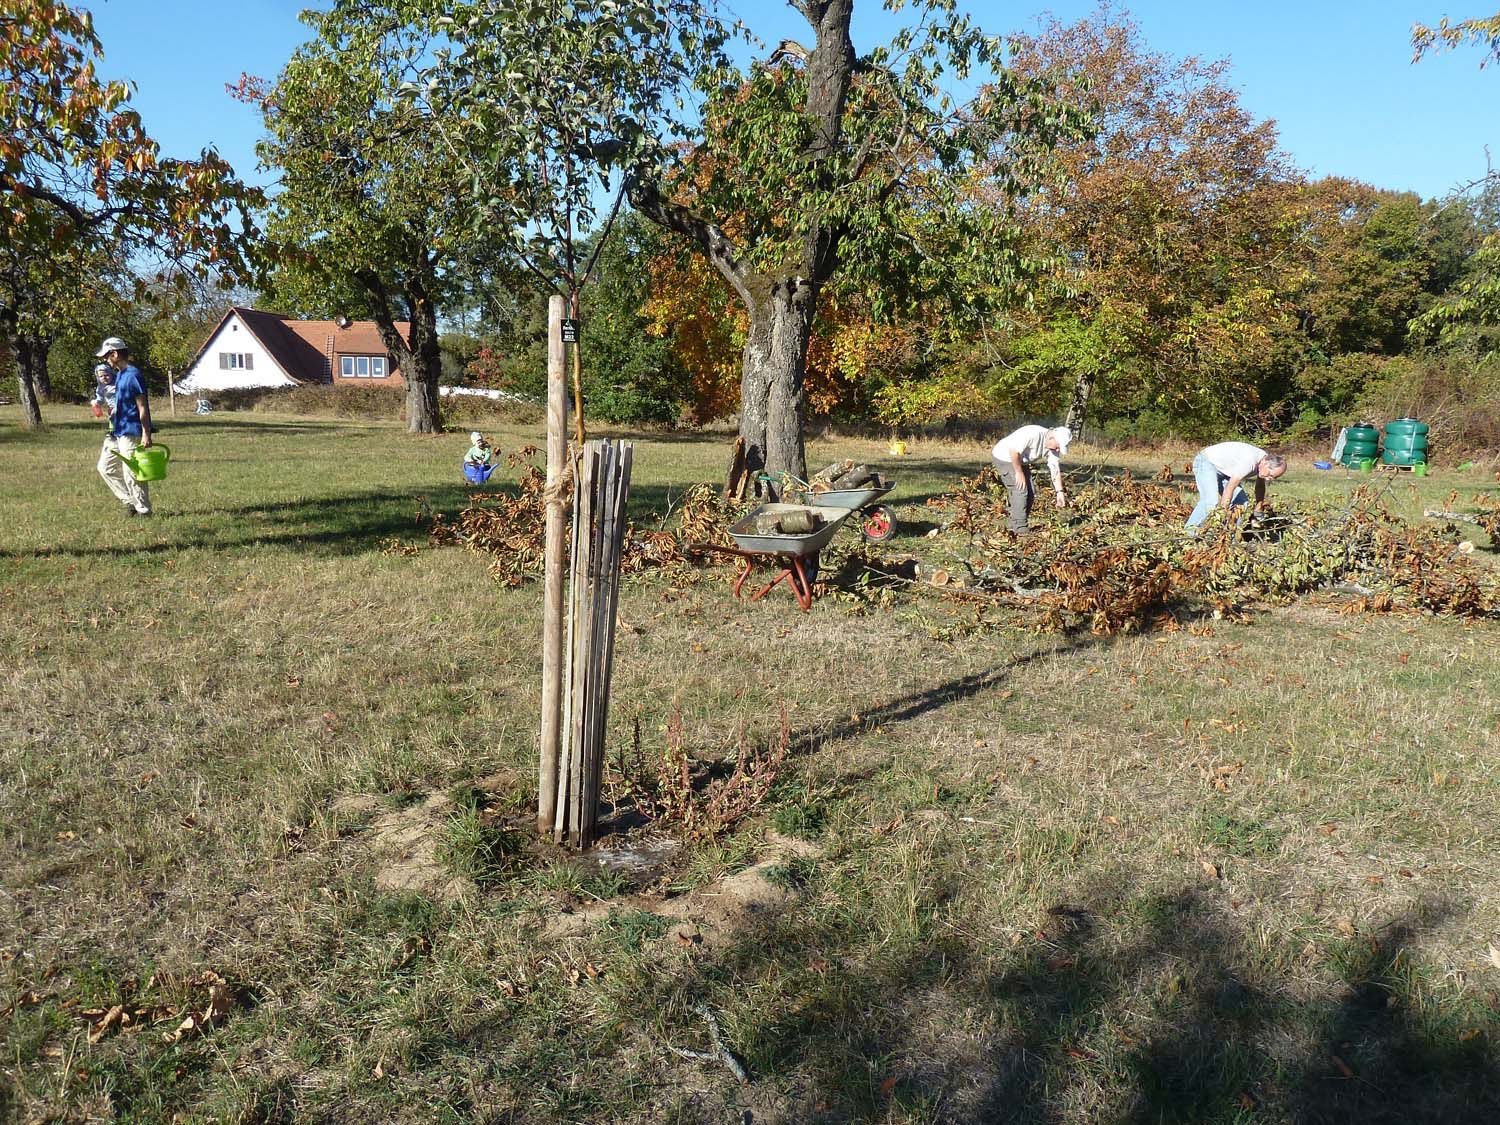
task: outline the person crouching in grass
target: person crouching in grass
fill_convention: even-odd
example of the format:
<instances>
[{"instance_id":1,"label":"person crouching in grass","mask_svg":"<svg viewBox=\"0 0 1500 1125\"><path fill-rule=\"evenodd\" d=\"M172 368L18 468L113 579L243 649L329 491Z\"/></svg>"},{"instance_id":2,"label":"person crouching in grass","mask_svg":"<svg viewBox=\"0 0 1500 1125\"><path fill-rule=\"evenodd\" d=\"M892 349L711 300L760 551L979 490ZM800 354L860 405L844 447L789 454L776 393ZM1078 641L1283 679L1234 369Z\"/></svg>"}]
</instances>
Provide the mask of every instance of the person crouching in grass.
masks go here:
<instances>
[{"instance_id":1,"label":"person crouching in grass","mask_svg":"<svg viewBox=\"0 0 1500 1125\"><path fill-rule=\"evenodd\" d=\"M1267 484L1283 475L1288 467L1285 459L1248 443L1231 441L1207 447L1198 453L1193 462L1193 470L1199 493L1199 499L1185 526L1192 533L1218 508L1229 508L1249 501L1240 483L1249 477L1254 479L1256 509L1264 506Z\"/></svg>"}]
</instances>

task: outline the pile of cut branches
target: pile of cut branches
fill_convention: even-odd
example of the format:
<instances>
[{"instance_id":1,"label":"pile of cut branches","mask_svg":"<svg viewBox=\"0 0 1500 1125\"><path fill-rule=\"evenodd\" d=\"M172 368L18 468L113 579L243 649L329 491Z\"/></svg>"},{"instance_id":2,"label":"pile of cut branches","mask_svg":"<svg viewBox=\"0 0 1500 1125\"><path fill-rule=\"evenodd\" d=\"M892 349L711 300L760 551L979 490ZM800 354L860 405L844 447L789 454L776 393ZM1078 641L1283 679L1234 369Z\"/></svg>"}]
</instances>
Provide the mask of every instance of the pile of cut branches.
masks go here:
<instances>
[{"instance_id":1,"label":"pile of cut branches","mask_svg":"<svg viewBox=\"0 0 1500 1125\"><path fill-rule=\"evenodd\" d=\"M1261 513L1242 508L1216 514L1195 538L1182 531L1190 508L1178 487L1119 476L1102 478L1074 490L1067 511L1038 510L1033 518L1034 535L1018 537L1005 530L1005 492L989 469L931 504L949 515L947 531L967 536L961 559L971 577L965 588L1000 594L1012 605L1024 600L1041 611L1044 628L1064 629L1086 625L1097 634L1136 630L1179 605L1238 615L1255 606L1280 602L1314 590L1336 588L1361 595L1355 608L1377 610L1411 609L1467 618L1500 617L1500 573L1473 561L1453 536L1434 526L1408 523L1392 512L1383 489L1361 488L1343 506L1270 504Z\"/></svg>"}]
</instances>

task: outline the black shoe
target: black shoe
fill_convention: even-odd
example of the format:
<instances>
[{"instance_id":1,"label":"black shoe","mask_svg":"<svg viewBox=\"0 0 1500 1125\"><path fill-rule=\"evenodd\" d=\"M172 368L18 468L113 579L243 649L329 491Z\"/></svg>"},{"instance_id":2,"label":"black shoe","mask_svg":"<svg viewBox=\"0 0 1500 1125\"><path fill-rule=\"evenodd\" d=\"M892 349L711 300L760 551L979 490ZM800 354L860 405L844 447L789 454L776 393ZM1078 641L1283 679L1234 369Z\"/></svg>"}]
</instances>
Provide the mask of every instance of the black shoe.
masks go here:
<instances>
[{"instance_id":1,"label":"black shoe","mask_svg":"<svg viewBox=\"0 0 1500 1125\"><path fill-rule=\"evenodd\" d=\"M148 510L146 511L135 511L134 514L139 518L150 518L153 514L153 510Z\"/></svg>"},{"instance_id":2,"label":"black shoe","mask_svg":"<svg viewBox=\"0 0 1500 1125\"><path fill-rule=\"evenodd\" d=\"M128 518L135 518L139 513L130 505L124 505L124 515Z\"/></svg>"}]
</instances>

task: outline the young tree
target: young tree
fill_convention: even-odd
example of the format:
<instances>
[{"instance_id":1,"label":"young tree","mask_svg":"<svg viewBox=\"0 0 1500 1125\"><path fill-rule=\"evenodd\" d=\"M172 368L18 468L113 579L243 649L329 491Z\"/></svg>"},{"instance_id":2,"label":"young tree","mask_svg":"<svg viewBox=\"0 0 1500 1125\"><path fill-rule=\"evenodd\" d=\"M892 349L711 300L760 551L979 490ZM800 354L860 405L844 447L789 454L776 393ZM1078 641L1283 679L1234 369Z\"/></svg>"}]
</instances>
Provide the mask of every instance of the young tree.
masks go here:
<instances>
[{"instance_id":1,"label":"young tree","mask_svg":"<svg viewBox=\"0 0 1500 1125\"><path fill-rule=\"evenodd\" d=\"M957 14L952 0L921 0L910 7L917 24L862 58L850 39L854 0L791 0L815 35L812 48L788 40L746 74L734 74L711 89L697 151L671 176L640 168L630 183L631 203L649 219L688 238L733 289L746 314L739 408L748 469L805 475L804 430L808 349L823 292L838 277L873 297L876 314L946 292L973 311L981 296L1009 291L1031 276L1040 262L1023 252L1014 201L1033 181L1049 146L1083 125L1075 110L1047 98L1045 84L1004 70L1004 45ZM946 75L962 80L989 69L996 78L975 99L961 105L943 89ZM986 205L976 205L976 181L984 181L993 195Z\"/></svg>"},{"instance_id":2,"label":"young tree","mask_svg":"<svg viewBox=\"0 0 1500 1125\"><path fill-rule=\"evenodd\" d=\"M255 231L247 210L258 197L237 181L228 165L210 150L191 161L164 159L129 103L130 89L124 82L101 82L95 70L102 51L88 13L52 0L6 0L0 7L0 119L6 122L0 145L0 340L15 358L24 425L40 425L39 388L45 391L47 351L72 312L99 295L101 275L115 273L127 261L185 282L190 275L216 271L226 276L240 263L243 246Z\"/></svg>"},{"instance_id":3,"label":"young tree","mask_svg":"<svg viewBox=\"0 0 1500 1125\"><path fill-rule=\"evenodd\" d=\"M681 129L682 98L696 78L720 67L727 31L699 0L429 0L415 5L443 27L448 43L433 50L433 64L406 92L471 175L478 222L508 240L507 252L531 286L567 296L572 318L581 316L580 297L622 201L622 169L660 162L664 144ZM583 385L579 349L574 349L574 389L581 436Z\"/></svg>"}]
</instances>

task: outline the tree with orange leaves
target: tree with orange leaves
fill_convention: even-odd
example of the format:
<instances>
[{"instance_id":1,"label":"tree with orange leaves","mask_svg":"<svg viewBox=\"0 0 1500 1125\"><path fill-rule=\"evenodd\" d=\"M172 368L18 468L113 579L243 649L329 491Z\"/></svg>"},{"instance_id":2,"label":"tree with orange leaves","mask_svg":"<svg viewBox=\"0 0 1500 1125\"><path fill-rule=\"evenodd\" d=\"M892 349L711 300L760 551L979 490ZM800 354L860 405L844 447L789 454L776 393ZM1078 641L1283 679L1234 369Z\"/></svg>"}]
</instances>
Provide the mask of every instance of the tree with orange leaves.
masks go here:
<instances>
[{"instance_id":1,"label":"tree with orange leaves","mask_svg":"<svg viewBox=\"0 0 1500 1125\"><path fill-rule=\"evenodd\" d=\"M102 81L95 70L102 51L88 12L51 0L0 0L0 120L7 122L0 141L0 317L0 340L14 357L24 426L41 425L38 385L45 386L46 352L71 310L94 293L99 271L155 257L159 277L181 281L210 272L226 278L241 262L244 243L255 231L248 210L257 198L210 149L194 160L163 159L130 103L127 83Z\"/></svg>"}]
</instances>

